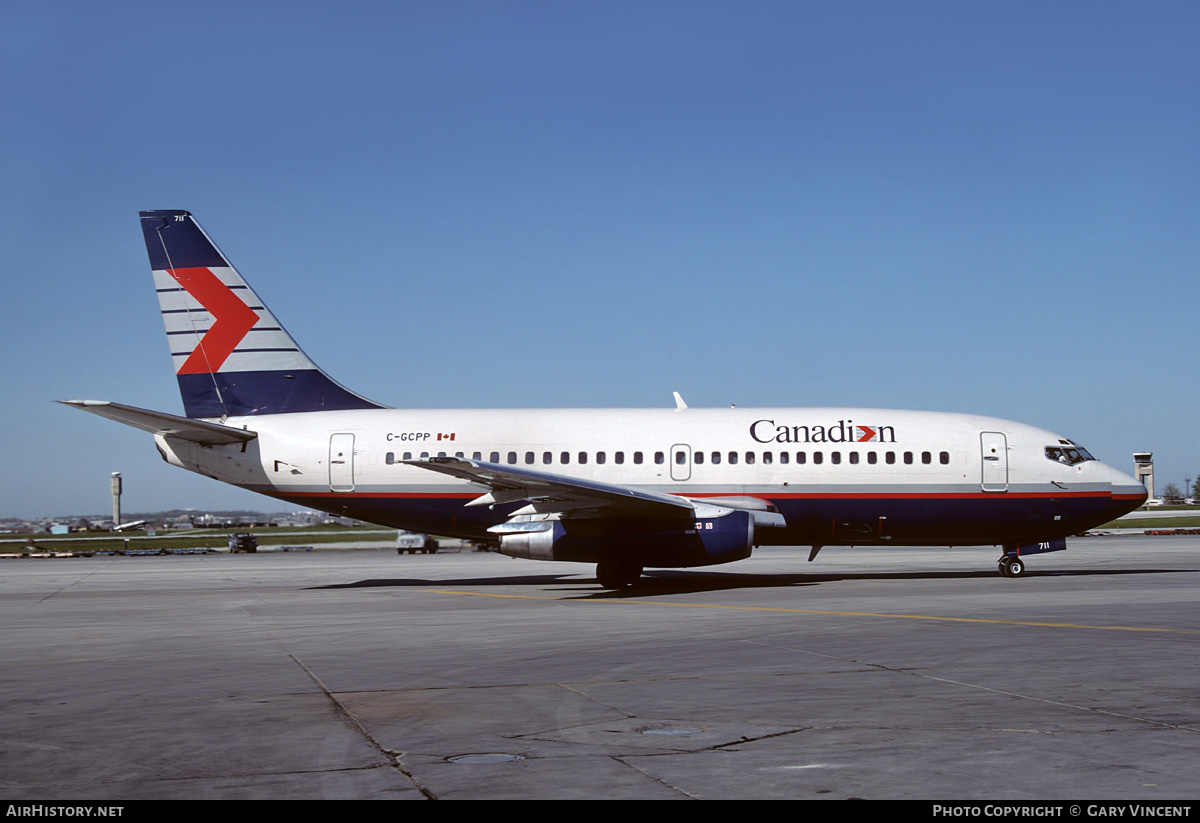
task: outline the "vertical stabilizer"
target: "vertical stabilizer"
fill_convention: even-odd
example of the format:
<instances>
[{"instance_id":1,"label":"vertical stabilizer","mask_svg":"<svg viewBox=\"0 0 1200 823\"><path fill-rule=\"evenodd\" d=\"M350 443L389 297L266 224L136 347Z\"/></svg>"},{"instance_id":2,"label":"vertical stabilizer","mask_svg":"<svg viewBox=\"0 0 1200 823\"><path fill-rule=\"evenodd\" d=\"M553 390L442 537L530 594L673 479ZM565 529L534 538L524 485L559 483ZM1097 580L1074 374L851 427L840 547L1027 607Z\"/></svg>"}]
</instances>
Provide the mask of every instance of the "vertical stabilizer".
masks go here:
<instances>
[{"instance_id":1,"label":"vertical stabilizer","mask_svg":"<svg viewBox=\"0 0 1200 823\"><path fill-rule=\"evenodd\" d=\"M189 213L180 209L139 212L166 332L186 414L190 418L220 418L249 415L374 408L384 407L353 393L328 377L300 348Z\"/></svg>"}]
</instances>

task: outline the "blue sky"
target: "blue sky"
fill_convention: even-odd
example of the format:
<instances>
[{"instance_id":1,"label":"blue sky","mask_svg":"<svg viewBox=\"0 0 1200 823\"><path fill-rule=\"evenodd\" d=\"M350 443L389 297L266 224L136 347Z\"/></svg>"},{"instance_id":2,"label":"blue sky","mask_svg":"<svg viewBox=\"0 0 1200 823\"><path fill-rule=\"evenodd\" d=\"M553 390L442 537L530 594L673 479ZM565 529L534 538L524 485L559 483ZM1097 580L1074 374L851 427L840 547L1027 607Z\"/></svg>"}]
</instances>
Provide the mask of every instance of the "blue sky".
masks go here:
<instances>
[{"instance_id":1,"label":"blue sky","mask_svg":"<svg viewBox=\"0 0 1200 823\"><path fill-rule=\"evenodd\" d=\"M1200 473L1196 352L1200 249L1200 5L1182 2L774 2L106 3L9 0L0 5L0 80L4 102L0 140L0 225L7 310L0 334L4 354L6 457L0 517L107 511L109 471L124 472L127 511L180 506L274 508L275 503L163 465L148 435L51 403L79 396L181 411L135 213L142 208L189 208L313 358L341 382L371 398L400 407L668 407L675 389L693 406L868 406L978 412L1040 425L1078 440L1104 461L1129 469L1133 450L1155 451L1159 484Z\"/></svg>"}]
</instances>

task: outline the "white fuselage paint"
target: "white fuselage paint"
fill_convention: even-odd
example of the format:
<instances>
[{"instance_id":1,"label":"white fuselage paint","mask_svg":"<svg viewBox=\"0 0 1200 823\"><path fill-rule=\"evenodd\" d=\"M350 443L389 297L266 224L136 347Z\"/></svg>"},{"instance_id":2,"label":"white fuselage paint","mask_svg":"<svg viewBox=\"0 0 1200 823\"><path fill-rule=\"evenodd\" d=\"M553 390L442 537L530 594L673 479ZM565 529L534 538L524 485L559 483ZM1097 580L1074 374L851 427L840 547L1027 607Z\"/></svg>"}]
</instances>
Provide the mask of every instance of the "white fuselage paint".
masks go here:
<instances>
[{"instance_id":1,"label":"white fuselage paint","mask_svg":"<svg viewBox=\"0 0 1200 823\"><path fill-rule=\"evenodd\" d=\"M1045 430L1001 419L962 414L871 409L686 409L598 410L358 410L229 418L223 424L259 432L250 444L206 447L159 436L170 462L229 483L316 508L353 514L364 501L375 507L373 521L433 531L428 510L416 518L405 516L415 500L426 508L437 500L445 517L438 532L471 536L506 517L502 510L470 512L472 519L459 518L461 506L488 491L468 482L400 463L406 456L465 456L527 469L691 497L752 496L771 501L789 514L789 526L770 542L869 542L898 533L918 543L900 520L945 525L930 532L931 543L988 544L1003 542L1002 518L1043 518L1042 533L1058 535L1063 516L1077 530L1081 511L1101 523L1110 510L1134 508L1146 494L1136 480L1094 459L1073 466L1046 459L1045 448L1060 444L1061 437ZM849 517L850 532L838 536L838 525L818 522L825 517ZM1014 508L1017 499L1041 505L1041 510ZM388 517L379 517L381 501L388 501Z\"/></svg>"}]
</instances>

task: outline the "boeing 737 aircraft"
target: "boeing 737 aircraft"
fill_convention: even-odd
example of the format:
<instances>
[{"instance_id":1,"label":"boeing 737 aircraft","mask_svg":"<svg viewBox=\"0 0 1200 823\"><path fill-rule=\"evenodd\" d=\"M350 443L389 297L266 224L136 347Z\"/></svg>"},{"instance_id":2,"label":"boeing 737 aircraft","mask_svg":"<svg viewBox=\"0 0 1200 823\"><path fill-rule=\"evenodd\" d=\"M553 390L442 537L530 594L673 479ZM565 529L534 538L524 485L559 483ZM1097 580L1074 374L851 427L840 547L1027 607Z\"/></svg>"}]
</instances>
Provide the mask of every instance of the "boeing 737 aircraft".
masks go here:
<instances>
[{"instance_id":1,"label":"boeing 737 aircraft","mask_svg":"<svg viewBox=\"0 0 1200 823\"><path fill-rule=\"evenodd\" d=\"M755 546L810 545L810 561L828 545L1000 545L999 571L1010 578L1024 574L1024 555L1065 549L1065 538L1141 506L1147 491L1133 478L1098 461L1070 439L1020 423L965 414L846 408L690 409L676 393L675 408L618 410L399 410L370 401L335 382L314 365L187 210L141 211L141 222L186 417L102 401L63 402L151 433L164 460L173 465L289 502L391 527L489 542L511 557L596 563L599 583L614 589L634 584L645 567L695 567L748 558Z\"/></svg>"}]
</instances>

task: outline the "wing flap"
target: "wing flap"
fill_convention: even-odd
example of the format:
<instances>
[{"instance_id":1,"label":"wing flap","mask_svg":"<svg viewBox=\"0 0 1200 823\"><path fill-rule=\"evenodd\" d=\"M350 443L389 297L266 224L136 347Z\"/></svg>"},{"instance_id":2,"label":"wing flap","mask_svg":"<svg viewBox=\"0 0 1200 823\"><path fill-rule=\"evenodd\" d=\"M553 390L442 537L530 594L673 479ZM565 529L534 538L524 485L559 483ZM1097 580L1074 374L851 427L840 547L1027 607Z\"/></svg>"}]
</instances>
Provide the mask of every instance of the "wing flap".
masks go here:
<instances>
[{"instance_id":1,"label":"wing flap","mask_svg":"<svg viewBox=\"0 0 1200 823\"><path fill-rule=\"evenodd\" d=\"M466 505L488 505L519 500L529 500L537 510L563 512L603 508L606 513L626 513L681 517L694 515L693 502L680 497L613 484L454 457L434 457L403 462L407 464L448 475L488 488L490 492Z\"/></svg>"}]
</instances>

